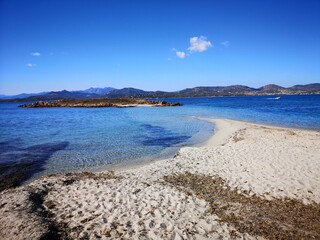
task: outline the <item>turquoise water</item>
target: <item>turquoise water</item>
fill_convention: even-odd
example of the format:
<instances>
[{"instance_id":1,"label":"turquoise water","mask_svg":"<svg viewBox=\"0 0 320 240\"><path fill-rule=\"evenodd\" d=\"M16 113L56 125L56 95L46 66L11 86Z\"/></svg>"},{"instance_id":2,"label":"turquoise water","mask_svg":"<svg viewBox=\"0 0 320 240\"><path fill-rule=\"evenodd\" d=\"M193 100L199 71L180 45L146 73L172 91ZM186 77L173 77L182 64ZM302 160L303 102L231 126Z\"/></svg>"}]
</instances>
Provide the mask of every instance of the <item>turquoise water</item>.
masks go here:
<instances>
[{"instance_id":1,"label":"turquoise water","mask_svg":"<svg viewBox=\"0 0 320 240\"><path fill-rule=\"evenodd\" d=\"M272 97L239 97L166 99L167 101L184 103L183 107L167 107L161 108L147 107L125 108L54 108L24 109L16 107L22 103L0 103L0 174L4 175L21 164L30 163L31 167L30 176L36 177L46 174L88 169L102 168L107 166L120 164L124 165L149 159L156 159L171 156L182 146L192 145L207 139L213 133L213 125L207 122L198 120L194 117L210 117L229 118L276 125L313 129L320 129L320 95L309 95L307 96L282 96L280 100L276 100Z\"/></svg>"}]
</instances>

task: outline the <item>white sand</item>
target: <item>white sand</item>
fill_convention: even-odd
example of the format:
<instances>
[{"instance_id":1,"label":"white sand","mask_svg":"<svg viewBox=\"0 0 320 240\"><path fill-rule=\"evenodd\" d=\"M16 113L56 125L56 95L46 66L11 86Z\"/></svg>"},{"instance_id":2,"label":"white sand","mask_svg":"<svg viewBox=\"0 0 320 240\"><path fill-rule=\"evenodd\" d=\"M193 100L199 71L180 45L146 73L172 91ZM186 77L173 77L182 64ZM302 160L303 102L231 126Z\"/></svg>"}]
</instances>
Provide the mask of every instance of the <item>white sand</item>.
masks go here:
<instances>
[{"instance_id":1,"label":"white sand","mask_svg":"<svg viewBox=\"0 0 320 240\"><path fill-rule=\"evenodd\" d=\"M88 179L75 182L69 185L63 185L60 177L47 177L35 181L27 186L32 189L47 188L49 194L45 197L44 207L54 203L55 207L49 210L55 215L55 222L67 224L69 234L75 239L87 236L91 239L96 239L98 235L103 239L112 239L121 237L125 239L230 239L229 231L232 227L220 223L217 216L208 214L208 204L204 201L179 191L163 180L164 176L182 172L198 173L222 177L232 187L268 198L277 197L288 197L302 200L307 203L311 201L320 202L320 132L270 127L230 120L214 120L217 131L204 147L190 147L182 148L175 158L160 161L136 168L116 171L116 175L123 177L119 179L99 180ZM11 209L14 204L8 197L8 192L0 194L0 236L6 236L6 239L18 239L13 237L13 232L19 232L19 224L13 223L16 216ZM22 194L26 187L22 187L14 190L16 195ZM258 239L255 237L238 233L239 238ZM19 233L26 234L26 230Z\"/></svg>"},{"instance_id":2,"label":"white sand","mask_svg":"<svg viewBox=\"0 0 320 240\"><path fill-rule=\"evenodd\" d=\"M214 120L218 133L209 140L207 146L202 148L184 148L180 150L180 157L176 160L180 160L187 167L189 172L196 172L213 175L218 175L227 180L230 186L239 188L260 195L267 195L275 197L289 197L303 200L305 202L314 201L320 204L320 132L265 126L237 121L229 120ZM230 138L225 142L220 140ZM220 144L218 147L211 147Z\"/></svg>"}]
</instances>

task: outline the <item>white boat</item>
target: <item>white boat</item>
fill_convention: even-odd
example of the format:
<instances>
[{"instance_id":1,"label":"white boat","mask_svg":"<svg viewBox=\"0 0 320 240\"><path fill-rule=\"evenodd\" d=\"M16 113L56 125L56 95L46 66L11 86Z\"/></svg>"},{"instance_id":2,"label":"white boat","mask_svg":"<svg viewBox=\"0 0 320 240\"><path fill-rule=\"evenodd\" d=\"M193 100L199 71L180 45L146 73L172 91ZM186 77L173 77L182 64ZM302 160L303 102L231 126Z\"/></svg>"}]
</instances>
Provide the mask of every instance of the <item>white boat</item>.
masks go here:
<instances>
[{"instance_id":1,"label":"white boat","mask_svg":"<svg viewBox=\"0 0 320 240\"><path fill-rule=\"evenodd\" d=\"M278 97L274 98L274 99L278 100L282 97Z\"/></svg>"}]
</instances>

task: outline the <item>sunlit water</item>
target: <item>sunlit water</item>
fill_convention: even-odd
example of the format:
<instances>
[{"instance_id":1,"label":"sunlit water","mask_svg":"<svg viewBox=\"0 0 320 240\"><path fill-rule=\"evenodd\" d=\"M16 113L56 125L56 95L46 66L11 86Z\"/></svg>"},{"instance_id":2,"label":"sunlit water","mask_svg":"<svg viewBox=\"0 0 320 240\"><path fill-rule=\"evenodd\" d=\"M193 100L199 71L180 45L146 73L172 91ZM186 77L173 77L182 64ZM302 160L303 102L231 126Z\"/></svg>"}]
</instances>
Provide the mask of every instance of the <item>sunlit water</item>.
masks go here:
<instances>
[{"instance_id":1,"label":"sunlit water","mask_svg":"<svg viewBox=\"0 0 320 240\"><path fill-rule=\"evenodd\" d=\"M181 107L165 107L161 108L149 107L121 108L38 108L26 109L17 107L20 103L0 103L0 164L22 163L30 161L38 163L34 177L38 177L44 174L103 168L109 166L130 164L148 159L158 159L172 156L180 147L194 144L207 140L213 131L213 125L207 122L198 120L197 117L212 117L236 119L282 126L315 129L320 129L320 95L310 95L306 96L282 96L279 101L271 97L238 97L165 99L171 102L180 102L185 104Z\"/></svg>"}]
</instances>

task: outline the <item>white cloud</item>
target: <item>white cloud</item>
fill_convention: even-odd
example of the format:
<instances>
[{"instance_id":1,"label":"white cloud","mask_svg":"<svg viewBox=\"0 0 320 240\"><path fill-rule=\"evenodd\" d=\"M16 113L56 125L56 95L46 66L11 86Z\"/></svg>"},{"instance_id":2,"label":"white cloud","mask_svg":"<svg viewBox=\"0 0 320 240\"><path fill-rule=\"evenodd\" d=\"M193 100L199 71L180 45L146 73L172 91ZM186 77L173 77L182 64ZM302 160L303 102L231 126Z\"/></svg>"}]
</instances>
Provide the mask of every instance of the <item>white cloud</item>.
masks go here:
<instances>
[{"instance_id":1,"label":"white cloud","mask_svg":"<svg viewBox=\"0 0 320 240\"><path fill-rule=\"evenodd\" d=\"M229 41L224 41L220 43L222 44L222 45L226 47L229 47L230 43Z\"/></svg>"},{"instance_id":2,"label":"white cloud","mask_svg":"<svg viewBox=\"0 0 320 240\"><path fill-rule=\"evenodd\" d=\"M34 56L38 57L42 55L38 52L34 52L30 54L33 56Z\"/></svg>"},{"instance_id":3,"label":"white cloud","mask_svg":"<svg viewBox=\"0 0 320 240\"><path fill-rule=\"evenodd\" d=\"M36 64L30 63L26 64L26 67L30 67L31 68L36 66Z\"/></svg>"},{"instance_id":4,"label":"white cloud","mask_svg":"<svg viewBox=\"0 0 320 240\"><path fill-rule=\"evenodd\" d=\"M213 46L210 41L207 41L207 38L203 36L199 36L201 37L194 37L190 38L190 47L188 49L191 53L194 52L203 52L207 50L208 50L208 48Z\"/></svg>"},{"instance_id":5,"label":"white cloud","mask_svg":"<svg viewBox=\"0 0 320 240\"><path fill-rule=\"evenodd\" d=\"M186 57L186 56L185 52L178 52L180 51L176 52L176 55L180 58L182 59Z\"/></svg>"}]
</instances>

